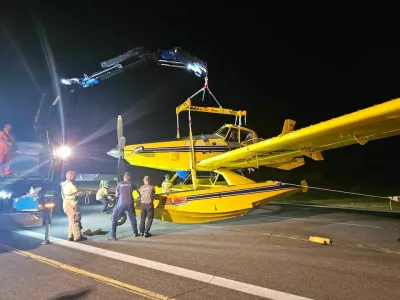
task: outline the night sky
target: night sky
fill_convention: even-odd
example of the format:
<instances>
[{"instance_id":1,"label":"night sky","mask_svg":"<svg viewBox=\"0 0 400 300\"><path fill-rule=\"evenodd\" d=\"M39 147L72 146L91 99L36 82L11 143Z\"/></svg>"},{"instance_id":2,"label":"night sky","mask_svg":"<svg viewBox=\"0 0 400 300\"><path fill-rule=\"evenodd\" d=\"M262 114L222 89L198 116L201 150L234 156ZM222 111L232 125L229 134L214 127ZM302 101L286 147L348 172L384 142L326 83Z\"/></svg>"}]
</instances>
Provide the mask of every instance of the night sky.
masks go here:
<instances>
[{"instance_id":1,"label":"night sky","mask_svg":"<svg viewBox=\"0 0 400 300\"><path fill-rule=\"evenodd\" d=\"M208 63L210 89L224 108L248 110L248 126L265 138L279 135L286 117L297 121L296 127L300 128L399 97L400 43L398 37L399 26L395 19L326 17L321 18L299 17L271 17L263 14L261 8L212 15L207 8L183 7L176 3L157 10L124 3L110 2L102 8L96 1L81 1L74 5L68 2L55 5L44 1L39 5L21 5L1 16L0 48L0 124L10 123L14 125L16 137L21 141L35 141L33 121L42 92L48 90L48 105L42 113L49 113L52 119L58 120L58 109L47 112L56 94L42 45L45 37L51 49L58 77L74 77L100 70L100 63L141 45L152 51L179 46ZM204 85L201 79L184 70L143 65L87 89L78 90L73 93L62 91L67 140L77 143L103 127L109 128L109 132L77 148L79 157L73 166L78 172L115 172L116 160L107 156L106 152L117 144L115 125L118 114L124 113L125 119L133 120L123 128L128 143L138 143L175 137L176 121L175 108ZM400 165L397 158L400 148L399 137L373 142L363 147L357 145L324 152L325 162L315 162L308 159L305 166L288 172L265 168L250 176L258 180L282 180L296 183L305 178L310 184L351 189L357 186L359 192L366 192L371 185L398 187L399 182L397 174ZM215 115L193 114L194 133L211 133L225 123L233 122L234 118ZM193 105L216 106L214 101L209 95L202 104L201 97L194 98ZM180 116L182 134L187 135L187 113ZM141 168L132 168L136 180L148 171ZM150 171L158 180L164 173ZM52 126L60 138L60 127Z\"/></svg>"}]
</instances>

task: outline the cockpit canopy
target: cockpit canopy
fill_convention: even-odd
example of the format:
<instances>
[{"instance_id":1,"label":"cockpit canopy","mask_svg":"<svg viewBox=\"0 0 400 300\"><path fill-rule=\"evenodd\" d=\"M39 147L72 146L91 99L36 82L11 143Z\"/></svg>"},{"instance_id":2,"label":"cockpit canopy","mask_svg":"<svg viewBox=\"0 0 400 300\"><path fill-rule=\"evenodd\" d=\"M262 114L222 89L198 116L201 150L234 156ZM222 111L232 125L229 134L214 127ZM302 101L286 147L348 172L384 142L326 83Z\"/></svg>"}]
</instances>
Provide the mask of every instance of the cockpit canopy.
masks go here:
<instances>
[{"instance_id":1,"label":"cockpit canopy","mask_svg":"<svg viewBox=\"0 0 400 300\"><path fill-rule=\"evenodd\" d=\"M252 130L249 129L242 126L238 126L229 124L226 124L213 133L213 137L215 135L223 139L228 142L241 143L246 141L250 141L258 138L257 134Z\"/></svg>"}]
</instances>

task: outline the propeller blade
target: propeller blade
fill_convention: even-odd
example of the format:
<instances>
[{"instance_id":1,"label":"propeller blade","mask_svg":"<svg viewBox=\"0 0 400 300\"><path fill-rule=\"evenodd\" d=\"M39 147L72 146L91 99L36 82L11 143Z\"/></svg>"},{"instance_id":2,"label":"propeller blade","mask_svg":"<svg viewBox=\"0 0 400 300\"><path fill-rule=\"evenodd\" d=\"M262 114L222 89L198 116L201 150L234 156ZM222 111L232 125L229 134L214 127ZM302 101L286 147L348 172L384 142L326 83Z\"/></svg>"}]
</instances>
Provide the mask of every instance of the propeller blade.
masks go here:
<instances>
[{"instance_id":1,"label":"propeller blade","mask_svg":"<svg viewBox=\"0 0 400 300\"><path fill-rule=\"evenodd\" d=\"M120 167L121 163L120 164L121 159L120 156L118 159L117 166L117 177L119 182L121 179L121 174L120 170L121 172L121 165Z\"/></svg>"},{"instance_id":2,"label":"propeller blade","mask_svg":"<svg viewBox=\"0 0 400 300\"><path fill-rule=\"evenodd\" d=\"M121 136L119 140L119 150L121 151L121 155L123 158L123 149L125 145L126 141L125 137L123 136Z\"/></svg>"},{"instance_id":3,"label":"propeller blade","mask_svg":"<svg viewBox=\"0 0 400 300\"><path fill-rule=\"evenodd\" d=\"M121 156L118 160L117 171L117 176L119 180L122 180L122 177L125 172L125 165L124 161L122 157Z\"/></svg>"},{"instance_id":4,"label":"propeller blade","mask_svg":"<svg viewBox=\"0 0 400 300\"><path fill-rule=\"evenodd\" d=\"M117 141L119 142L121 138L123 135L123 122L122 117L120 114L117 119Z\"/></svg>"},{"instance_id":5,"label":"propeller blade","mask_svg":"<svg viewBox=\"0 0 400 300\"><path fill-rule=\"evenodd\" d=\"M125 172L125 167L124 156L124 152L123 152L126 141L125 137L123 135L123 122L122 117L120 114L117 119L117 135L118 143L117 147L119 150L119 154L117 166L117 174L118 180L122 180L122 177Z\"/></svg>"}]
</instances>

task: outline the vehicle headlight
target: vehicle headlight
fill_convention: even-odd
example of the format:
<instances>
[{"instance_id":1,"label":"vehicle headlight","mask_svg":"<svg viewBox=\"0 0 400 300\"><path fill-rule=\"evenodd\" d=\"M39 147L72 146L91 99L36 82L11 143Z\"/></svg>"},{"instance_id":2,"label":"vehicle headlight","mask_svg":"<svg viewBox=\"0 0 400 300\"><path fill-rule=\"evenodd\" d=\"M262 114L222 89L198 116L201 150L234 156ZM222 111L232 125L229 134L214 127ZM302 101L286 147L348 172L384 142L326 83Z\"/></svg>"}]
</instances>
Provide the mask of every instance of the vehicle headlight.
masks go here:
<instances>
[{"instance_id":1,"label":"vehicle headlight","mask_svg":"<svg viewBox=\"0 0 400 300\"><path fill-rule=\"evenodd\" d=\"M71 148L67 146L62 146L56 149L55 148L54 155L57 157L63 160L64 160L70 157L72 153Z\"/></svg>"}]
</instances>

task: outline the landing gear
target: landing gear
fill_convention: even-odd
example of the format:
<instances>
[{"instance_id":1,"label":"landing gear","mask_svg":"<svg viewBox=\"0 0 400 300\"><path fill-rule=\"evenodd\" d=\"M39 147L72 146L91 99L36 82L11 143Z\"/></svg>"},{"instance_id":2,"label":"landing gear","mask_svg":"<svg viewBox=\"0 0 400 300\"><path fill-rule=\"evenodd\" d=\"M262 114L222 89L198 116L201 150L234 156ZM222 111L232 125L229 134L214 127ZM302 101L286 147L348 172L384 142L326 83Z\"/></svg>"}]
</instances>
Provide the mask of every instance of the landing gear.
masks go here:
<instances>
[{"instance_id":1,"label":"landing gear","mask_svg":"<svg viewBox=\"0 0 400 300\"><path fill-rule=\"evenodd\" d=\"M116 205L116 201L117 199L113 196L111 196L111 199L109 199L107 207L111 210L114 209L115 205Z\"/></svg>"},{"instance_id":2,"label":"landing gear","mask_svg":"<svg viewBox=\"0 0 400 300\"><path fill-rule=\"evenodd\" d=\"M121 226L122 225L126 222L127 218L127 216L125 212L123 212L120 217L117 221L117 226Z\"/></svg>"},{"instance_id":3,"label":"landing gear","mask_svg":"<svg viewBox=\"0 0 400 300\"><path fill-rule=\"evenodd\" d=\"M107 206L109 209L113 209L115 206L115 202L109 202Z\"/></svg>"},{"instance_id":4,"label":"landing gear","mask_svg":"<svg viewBox=\"0 0 400 300\"><path fill-rule=\"evenodd\" d=\"M117 221L117 226L121 226L122 225L126 222L127 218L127 216L125 212L122 212L122 213ZM116 200L114 196L112 196L112 201L111 198L107 205L108 210L114 210L116 205Z\"/></svg>"}]
</instances>

